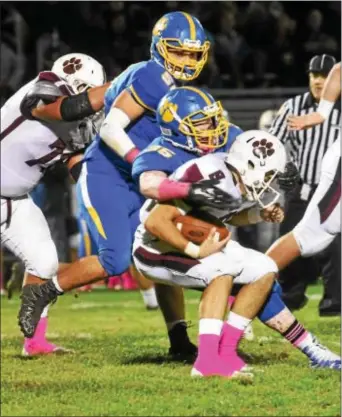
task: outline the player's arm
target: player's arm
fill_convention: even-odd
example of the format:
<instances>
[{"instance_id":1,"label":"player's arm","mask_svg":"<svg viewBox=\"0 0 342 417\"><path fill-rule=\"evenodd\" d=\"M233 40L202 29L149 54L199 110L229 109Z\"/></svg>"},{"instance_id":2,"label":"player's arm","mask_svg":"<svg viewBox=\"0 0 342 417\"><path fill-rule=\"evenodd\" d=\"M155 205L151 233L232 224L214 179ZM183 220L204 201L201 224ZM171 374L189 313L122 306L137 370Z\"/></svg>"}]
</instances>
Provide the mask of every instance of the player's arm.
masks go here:
<instances>
[{"instance_id":1,"label":"player's arm","mask_svg":"<svg viewBox=\"0 0 342 417\"><path fill-rule=\"evenodd\" d=\"M33 119L48 120L71 121L80 120L97 112L103 108L104 104L104 99L105 93L111 83L107 83L102 86L91 88L87 91L73 96L63 96L59 97L55 96L45 97L38 94L36 97L36 105L32 107L30 112ZM54 99L56 99L52 102L48 102Z\"/></svg>"},{"instance_id":2,"label":"player's arm","mask_svg":"<svg viewBox=\"0 0 342 417\"><path fill-rule=\"evenodd\" d=\"M132 140L129 137L125 131L125 128L132 122L140 117L147 110L143 106L137 103L128 90L124 90L119 95L114 102L101 127L100 131L100 135L102 139L114 152L127 161L131 163L134 161L139 152Z\"/></svg>"},{"instance_id":3,"label":"player's arm","mask_svg":"<svg viewBox=\"0 0 342 417\"><path fill-rule=\"evenodd\" d=\"M174 206L166 204L157 204L152 210L145 221L144 225L147 231L161 240L166 242L178 250L191 257L196 258L203 258L221 250L225 246L229 239L229 236L225 239L219 242L214 241L214 237L216 229L213 228L204 242L199 246L187 240L181 233L174 224L173 220L185 213Z\"/></svg>"},{"instance_id":4,"label":"player's arm","mask_svg":"<svg viewBox=\"0 0 342 417\"><path fill-rule=\"evenodd\" d=\"M324 85L320 102L316 112L301 116L295 116L289 117L288 122L289 129L295 130L299 130L309 128L322 123L328 118L333 108L336 101L341 93L341 63L339 63L334 65L329 74L324 84Z\"/></svg>"},{"instance_id":5,"label":"player's arm","mask_svg":"<svg viewBox=\"0 0 342 417\"><path fill-rule=\"evenodd\" d=\"M229 224L236 227L250 225L259 223L265 221L265 222L280 223L284 220L284 212L278 203L277 203L265 209L261 209L257 206L251 207L253 208L246 209L235 215L229 220Z\"/></svg>"}]
</instances>

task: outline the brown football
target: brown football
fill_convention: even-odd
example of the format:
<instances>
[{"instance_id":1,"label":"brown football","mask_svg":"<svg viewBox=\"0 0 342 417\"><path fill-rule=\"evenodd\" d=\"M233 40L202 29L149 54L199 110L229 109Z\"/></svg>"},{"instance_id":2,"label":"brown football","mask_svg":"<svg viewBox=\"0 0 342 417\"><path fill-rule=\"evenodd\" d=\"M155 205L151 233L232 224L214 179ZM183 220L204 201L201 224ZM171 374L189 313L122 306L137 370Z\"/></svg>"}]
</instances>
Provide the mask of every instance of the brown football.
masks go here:
<instances>
[{"instance_id":1,"label":"brown football","mask_svg":"<svg viewBox=\"0 0 342 417\"><path fill-rule=\"evenodd\" d=\"M207 237L211 229L214 227L216 228L217 240L220 241L228 236L230 232L224 225L221 221L215 218L211 217L210 218L206 215L201 215L202 219L198 218L198 216L195 217L191 215L179 215L174 221L175 225L185 238L192 242L197 244L201 244Z\"/></svg>"}]
</instances>

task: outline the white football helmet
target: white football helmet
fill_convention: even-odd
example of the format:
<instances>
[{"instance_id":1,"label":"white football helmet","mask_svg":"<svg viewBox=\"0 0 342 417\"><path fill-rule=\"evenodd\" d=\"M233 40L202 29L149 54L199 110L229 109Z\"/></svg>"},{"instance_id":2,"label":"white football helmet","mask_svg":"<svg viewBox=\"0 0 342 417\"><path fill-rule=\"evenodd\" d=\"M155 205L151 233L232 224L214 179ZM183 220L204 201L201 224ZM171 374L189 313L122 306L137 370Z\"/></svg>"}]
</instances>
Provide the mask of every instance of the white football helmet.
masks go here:
<instances>
[{"instance_id":1,"label":"white football helmet","mask_svg":"<svg viewBox=\"0 0 342 417\"><path fill-rule=\"evenodd\" d=\"M265 131L269 131L270 128L277 115L277 111L275 110L265 110L261 115L259 121L259 129Z\"/></svg>"},{"instance_id":2,"label":"white football helmet","mask_svg":"<svg viewBox=\"0 0 342 417\"><path fill-rule=\"evenodd\" d=\"M59 58L55 61L51 70L61 78L65 79L67 82L73 89L75 93L80 93L85 91L89 88L103 85L106 81L106 74L102 65L92 57L81 53L70 53Z\"/></svg>"},{"instance_id":3,"label":"white football helmet","mask_svg":"<svg viewBox=\"0 0 342 417\"><path fill-rule=\"evenodd\" d=\"M274 136L267 132L259 130L251 130L238 135L226 156L225 161L230 169L238 173L246 189L247 199L251 201L256 201L263 209L275 203L279 199L280 193L275 189L271 187L271 184L279 172L284 172L286 163L286 151L284 145Z\"/></svg>"}]
</instances>

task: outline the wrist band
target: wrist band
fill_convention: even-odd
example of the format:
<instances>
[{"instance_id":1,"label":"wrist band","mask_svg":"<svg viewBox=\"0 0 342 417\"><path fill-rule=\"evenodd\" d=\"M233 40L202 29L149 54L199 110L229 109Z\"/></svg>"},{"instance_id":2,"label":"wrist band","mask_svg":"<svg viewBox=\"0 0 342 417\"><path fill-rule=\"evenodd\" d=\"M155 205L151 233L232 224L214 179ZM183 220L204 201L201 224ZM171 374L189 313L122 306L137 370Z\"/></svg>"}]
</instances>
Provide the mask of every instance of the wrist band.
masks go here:
<instances>
[{"instance_id":1,"label":"wrist band","mask_svg":"<svg viewBox=\"0 0 342 417\"><path fill-rule=\"evenodd\" d=\"M248 212L248 220L250 224L253 224L261 222L263 220L260 214L260 210L259 207L255 206L256 207L252 207Z\"/></svg>"},{"instance_id":2,"label":"wrist band","mask_svg":"<svg viewBox=\"0 0 342 417\"><path fill-rule=\"evenodd\" d=\"M200 247L197 245L191 242L188 242L188 243L184 250L185 254L186 254L191 257L196 259L199 257L200 253Z\"/></svg>"},{"instance_id":3,"label":"wrist band","mask_svg":"<svg viewBox=\"0 0 342 417\"><path fill-rule=\"evenodd\" d=\"M327 119L329 116L334 106L334 102L329 101L327 100L321 99L318 106L317 111L324 119Z\"/></svg>"},{"instance_id":4,"label":"wrist band","mask_svg":"<svg viewBox=\"0 0 342 417\"><path fill-rule=\"evenodd\" d=\"M129 151L129 153L128 151L124 158L126 161L132 164L138 155L140 151L136 148L134 148Z\"/></svg>"}]
</instances>

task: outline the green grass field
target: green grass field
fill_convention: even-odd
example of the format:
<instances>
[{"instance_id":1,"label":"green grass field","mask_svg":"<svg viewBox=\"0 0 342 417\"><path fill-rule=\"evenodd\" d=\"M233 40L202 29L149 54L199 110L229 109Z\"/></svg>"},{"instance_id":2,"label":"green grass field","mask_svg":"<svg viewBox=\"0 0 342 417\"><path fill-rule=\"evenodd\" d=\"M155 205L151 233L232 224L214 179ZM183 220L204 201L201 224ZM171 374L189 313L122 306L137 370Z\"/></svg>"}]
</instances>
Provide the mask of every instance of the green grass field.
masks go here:
<instances>
[{"instance_id":1,"label":"green grass field","mask_svg":"<svg viewBox=\"0 0 342 417\"><path fill-rule=\"evenodd\" d=\"M305 357L288 343L283 343L281 337L257 322L254 327L256 337L254 341L243 341L241 350L250 356L249 363L256 369L253 384L217 378L205 379L190 379L191 365L173 362L167 359L168 340L160 311L145 311L139 292L110 292L97 290L76 298L70 294L61 297L56 305L51 308L49 334L51 340L77 351L72 355L24 359L20 357L22 341L16 322L19 298L10 301L2 298L1 319L2 344L1 355L1 416L218 416L340 416L340 373L332 370L311 370ZM321 292L321 287L310 287L309 293L313 296L306 307L297 313L297 317L327 345L335 351L340 351L340 318L319 318L317 312L318 296ZM188 319L195 325L189 329L192 339L196 341L197 325L197 309L199 292L186 291Z\"/></svg>"}]
</instances>

